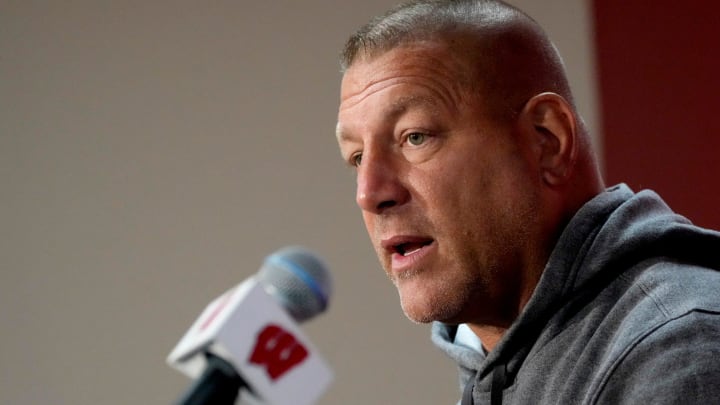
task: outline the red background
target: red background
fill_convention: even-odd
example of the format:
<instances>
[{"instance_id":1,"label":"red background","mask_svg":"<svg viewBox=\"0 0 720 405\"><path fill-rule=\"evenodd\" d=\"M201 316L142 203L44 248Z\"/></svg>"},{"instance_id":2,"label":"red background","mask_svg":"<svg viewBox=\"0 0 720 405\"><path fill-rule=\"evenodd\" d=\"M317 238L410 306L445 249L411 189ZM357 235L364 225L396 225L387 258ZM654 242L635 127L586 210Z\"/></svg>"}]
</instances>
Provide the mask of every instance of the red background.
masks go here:
<instances>
[{"instance_id":1,"label":"red background","mask_svg":"<svg viewBox=\"0 0 720 405\"><path fill-rule=\"evenodd\" d=\"M660 0L649 2L610 0L593 0L604 150L605 176L607 184L625 181L634 189L651 188L660 193L673 209L700 225L720 229L720 170L718 165L720 148L720 20L720 3L708 0L698 0L683 2Z\"/></svg>"}]
</instances>

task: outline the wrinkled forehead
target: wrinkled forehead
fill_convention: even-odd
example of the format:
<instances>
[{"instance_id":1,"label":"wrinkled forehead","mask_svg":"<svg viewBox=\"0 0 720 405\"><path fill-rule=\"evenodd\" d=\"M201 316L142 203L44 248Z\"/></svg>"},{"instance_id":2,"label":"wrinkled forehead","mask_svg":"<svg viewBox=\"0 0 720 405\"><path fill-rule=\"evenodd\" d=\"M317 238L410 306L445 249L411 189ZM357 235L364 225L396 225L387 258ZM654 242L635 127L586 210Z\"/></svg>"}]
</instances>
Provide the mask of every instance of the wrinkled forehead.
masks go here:
<instances>
[{"instance_id":1,"label":"wrinkled forehead","mask_svg":"<svg viewBox=\"0 0 720 405\"><path fill-rule=\"evenodd\" d=\"M357 58L344 74L341 87L341 107L355 104L376 91L398 80L411 80L424 81L431 85L443 87L449 92L458 95L466 91L471 85L472 67L469 59L464 57L453 49L451 45L442 41L421 41L402 45L384 52L364 55Z\"/></svg>"}]
</instances>

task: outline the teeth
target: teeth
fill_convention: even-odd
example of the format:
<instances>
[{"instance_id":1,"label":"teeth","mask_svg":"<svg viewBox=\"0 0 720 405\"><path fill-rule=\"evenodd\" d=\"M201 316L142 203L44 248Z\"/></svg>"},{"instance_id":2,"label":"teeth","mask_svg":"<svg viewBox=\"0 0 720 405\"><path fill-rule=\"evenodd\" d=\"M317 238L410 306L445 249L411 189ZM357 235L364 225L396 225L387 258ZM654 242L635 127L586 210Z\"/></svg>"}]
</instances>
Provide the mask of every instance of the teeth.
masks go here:
<instances>
[{"instance_id":1,"label":"teeth","mask_svg":"<svg viewBox=\"0 0 720 405\"><path fill-rule=\"evenodd\" d=\"M403 253L403 256L408 256L413 254L421 249L421 247L418 247L411 250L408 250Z\"/></svg>"},{"instance_id":2,"label":"teeth","mask_svg":"<svg viewBox=\"0 0 720 405\"><path fill-rule=\"evenodd\" d=\"M424 244L415 244L407 243L409 244L404 244L397 246L396 250L400 254L404 256L408 256L414 254L425 246Z\"/></svg>"},{"instance_id":3,"label":"teeth","mask_svg":"<svg viewBox=\"0 0 720 405\"><path fill-rule=\"evenodd\" d=\"M409 256L416 253L425 247L431 244L432 240L427 241L419 242L411 242L399 244L394 246L395 252L403 256Z\"/></svg>"}]
</instances>

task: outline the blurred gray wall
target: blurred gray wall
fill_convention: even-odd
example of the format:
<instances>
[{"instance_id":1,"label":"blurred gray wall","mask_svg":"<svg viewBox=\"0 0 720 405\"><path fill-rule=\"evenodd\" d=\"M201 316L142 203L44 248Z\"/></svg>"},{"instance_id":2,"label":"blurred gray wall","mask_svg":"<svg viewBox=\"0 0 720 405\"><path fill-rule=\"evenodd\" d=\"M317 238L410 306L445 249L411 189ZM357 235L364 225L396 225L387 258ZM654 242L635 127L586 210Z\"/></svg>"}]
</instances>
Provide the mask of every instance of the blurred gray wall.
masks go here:
<instances>
[{"instance_id":1,"label":"blurred gray wall","mask_svg":"<svg viewBox=\"0 0 720 405\"><path fill-rule=\"evenodd\" d=\"M322 254L333 270L335 290L329 313L303 326L336 371L336 380L321 404L452 404L459 396L454 366L429 343L429 327L411 324L401 312L394 287L387 281L368 242L354 198L354 175L342 165L333 136L340 78L336 57L346 37L357 27L396 2L388 0L337 2L329 0L248 2L240 0L184 1L0 1L0 349L0 404L166 404L177 398L189 380L163 363L168 353L208 301L256 271L265 255L284 245L302 244ZM564 53L581 108L591 128L596 128L592 53L587 2L574 0L514 1L543 23Z\"/></svg>"}]
</instances>

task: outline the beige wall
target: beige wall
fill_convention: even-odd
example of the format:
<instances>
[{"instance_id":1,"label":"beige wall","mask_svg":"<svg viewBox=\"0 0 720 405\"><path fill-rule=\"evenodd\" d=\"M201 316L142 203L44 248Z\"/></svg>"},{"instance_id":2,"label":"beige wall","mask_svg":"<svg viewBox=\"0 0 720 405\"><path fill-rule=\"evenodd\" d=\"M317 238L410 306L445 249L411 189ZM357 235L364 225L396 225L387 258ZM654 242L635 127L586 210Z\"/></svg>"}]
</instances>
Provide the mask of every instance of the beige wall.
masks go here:
<instances>
[{"instance_id":1,"label":"beige wall","mask_svg":"<svg viewBox=\"0 0 720 405\"><path fill-rule=\"evenodd\" d=\"M163 363L166 355L208 301L255 271L266 254L287 244L303 244L321 253L332 267L336 288L329 313L304 326L336 371L336 381L321 404L451 404L458 398L454 368L429 342L427 326L416 326L403 317L395 292L376 262L353 200L354 176L342 166L333 137L339 78L336 56L345 37L356 27L395 2L387 0L339 3L329 0L248 2L242 1L0 1L0 349L0 404L164 404L176 398L189 381ZM550 28L568 62L581 107L591 125L596 127L586 5L575 0L524 1L529 11Z\"/></svg>"}]
</instances>

